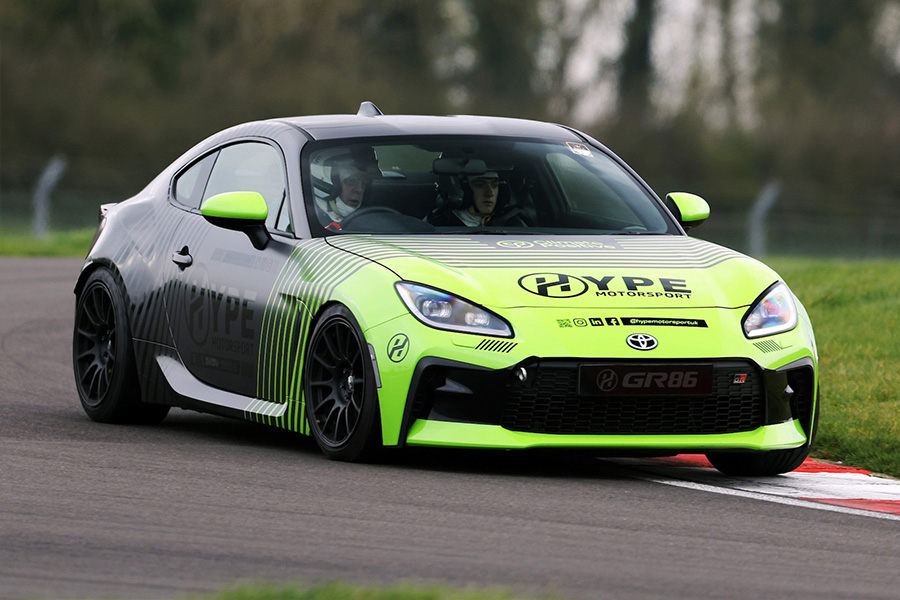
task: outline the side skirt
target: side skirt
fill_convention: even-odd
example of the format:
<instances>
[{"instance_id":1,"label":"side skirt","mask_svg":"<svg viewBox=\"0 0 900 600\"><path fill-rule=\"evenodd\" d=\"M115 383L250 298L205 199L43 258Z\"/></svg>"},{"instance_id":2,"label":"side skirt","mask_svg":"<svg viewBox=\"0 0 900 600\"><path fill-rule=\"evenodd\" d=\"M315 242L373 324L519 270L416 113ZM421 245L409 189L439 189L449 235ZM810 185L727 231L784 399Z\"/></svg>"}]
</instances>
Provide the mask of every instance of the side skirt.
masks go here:
<instances>
[{"instance_id":1,"label":"side skirt","mask_svg":"<svg viewBox=\"0 0 900 600\"><path fill-rule=\"evenodd\" d=\"M275 403L259 399L251 398L213 387L201 381L192 375L177 358L158 354L156 358L157 365L175 400L175 406L245 420L252 420L265 423L270 419L277 419L283 416L288 408L288 403Z\"/></svg>"}]
</instances>

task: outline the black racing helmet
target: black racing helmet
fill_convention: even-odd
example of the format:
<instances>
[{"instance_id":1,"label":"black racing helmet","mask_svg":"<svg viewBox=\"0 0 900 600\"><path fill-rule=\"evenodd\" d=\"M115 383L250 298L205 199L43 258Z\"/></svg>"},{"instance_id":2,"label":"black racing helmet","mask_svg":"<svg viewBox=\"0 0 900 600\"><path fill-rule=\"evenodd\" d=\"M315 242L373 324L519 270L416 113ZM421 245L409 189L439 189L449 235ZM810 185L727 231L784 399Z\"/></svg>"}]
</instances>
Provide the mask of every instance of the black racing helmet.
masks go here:
<instances>
[{"instance_id":1,"label":"black racing helmet","mask_svg":"<svg viewBox=\"0 0 900 600\"><path fill-rule=\"evenodd\" d=\"M378 166L377 158L373 149L368 146L357 145L348 147L346 153L338 154L329 159L328 164L331 168L330 176L332 187L332 196L338 196L341 192L341 183L348 178L358 177L367 181L382 178L382 174Z\"/></svg>"}]
</instances>

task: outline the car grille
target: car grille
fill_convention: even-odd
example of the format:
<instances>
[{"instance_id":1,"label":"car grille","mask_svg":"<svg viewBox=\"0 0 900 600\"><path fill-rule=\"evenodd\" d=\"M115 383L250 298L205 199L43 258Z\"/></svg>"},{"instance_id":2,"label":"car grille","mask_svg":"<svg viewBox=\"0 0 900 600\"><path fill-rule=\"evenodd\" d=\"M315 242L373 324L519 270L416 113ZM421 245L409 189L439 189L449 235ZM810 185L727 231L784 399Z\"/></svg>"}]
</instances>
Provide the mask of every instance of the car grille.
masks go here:
<instances>
[{"instance_id":1,"label":"car grille","mask_svg":"<svg viewBox=\"0 0 900 600\"><path fill-rule=\"evenodd\" d=\"M764 424L765 416L764 378L756 368L743 361L714 362L712 394L700 396L619 396L587 397L578 395L578 365L555 365L543 363L534 370L525 384L512 384L502 410L501 427L515 431L557 434L714 434L750 431ZM747 374L746 382L738 384L734 383L736 373Z\"/></svg>"}]
</instances>

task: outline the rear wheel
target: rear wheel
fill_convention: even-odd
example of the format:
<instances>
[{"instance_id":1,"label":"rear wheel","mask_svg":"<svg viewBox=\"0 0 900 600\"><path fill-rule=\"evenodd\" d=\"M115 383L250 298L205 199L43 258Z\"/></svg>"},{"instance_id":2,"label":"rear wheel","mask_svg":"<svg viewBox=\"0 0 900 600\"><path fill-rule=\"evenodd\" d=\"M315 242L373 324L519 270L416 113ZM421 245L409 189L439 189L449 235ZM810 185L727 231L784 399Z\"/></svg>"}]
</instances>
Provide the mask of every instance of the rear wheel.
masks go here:
<instances>
[{"instance_id":1,"label":"rear wheel","mask_svg":"<svg viewBox=\"0 0 900 600\"><path fill-rule=\"evenodd\" d=\"M380 448L381 432L374 371L365 339L353 315L344 306L336 305L329 308L323 313L314 329L305 364L304 385L307 417L312 435L323 452L329 458L346 461L359 461L373 458Z\"/></svg>"},{"instance_id":2,"label":"rear wheel","mask_svg":"<svg viewBox=\"0 0 900 600\"><path fill-rule=\"evenodd\" d=\"M142 403L125 303L121 290L110 272L102 267L89 276L77 301L73 339L73 363L76 386L83 409L93 421L103 422L158 423L166 416L169 406Z\"/></svg>"}]
</instances>

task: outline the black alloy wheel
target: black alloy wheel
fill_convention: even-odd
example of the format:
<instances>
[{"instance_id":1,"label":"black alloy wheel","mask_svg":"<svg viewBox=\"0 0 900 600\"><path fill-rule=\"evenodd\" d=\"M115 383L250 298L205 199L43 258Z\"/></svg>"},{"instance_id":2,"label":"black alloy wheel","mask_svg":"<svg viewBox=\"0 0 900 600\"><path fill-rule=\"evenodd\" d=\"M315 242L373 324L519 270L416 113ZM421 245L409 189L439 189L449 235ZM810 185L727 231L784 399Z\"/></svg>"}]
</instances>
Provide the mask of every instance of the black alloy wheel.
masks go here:
<instances>
[{"instance_id":1,"label":"black alloy wheel","mask_svg":"<svg viewBox=\"0 0 900 600\"><path fill-rule=\"evenodd\" d=\"M380 431L373 371L367 345L352 314L342 306L336 305L327 309L320 318L313 333L306 360L305 375L305 394L307 413L311 433L326 456L338 460L353 461L371 458L378 446Z\"/></svg>"},{"instance_id":2,"label":"black alloy wheel","mask_svg":"<svg viewBox=\"0 0 900 600\"><path fill-rule=\"evenodd\" d=\"M101 268L92 273L86 282L77 302L73 338L73 362L76 385L82 406L89 417L97 422L126 422L155 423L161 421L169 410L168 406L145 404L140 401L140 393L125 305L119 286L109 271Z\"/></svg>"},{"instance_id":3,"label":"black alloy wheel","mask_svg":"<svg viewBox=\"0 0 900 600\"><path fill-rule=\"evenodd\" d=\"M109 389L116 365L116 322L109 290L99 281L94 281L84 292L75 328L75 367L79 386L83 394L83 401L91 407L98 407Z\"/></svg>"}]
</instances>

